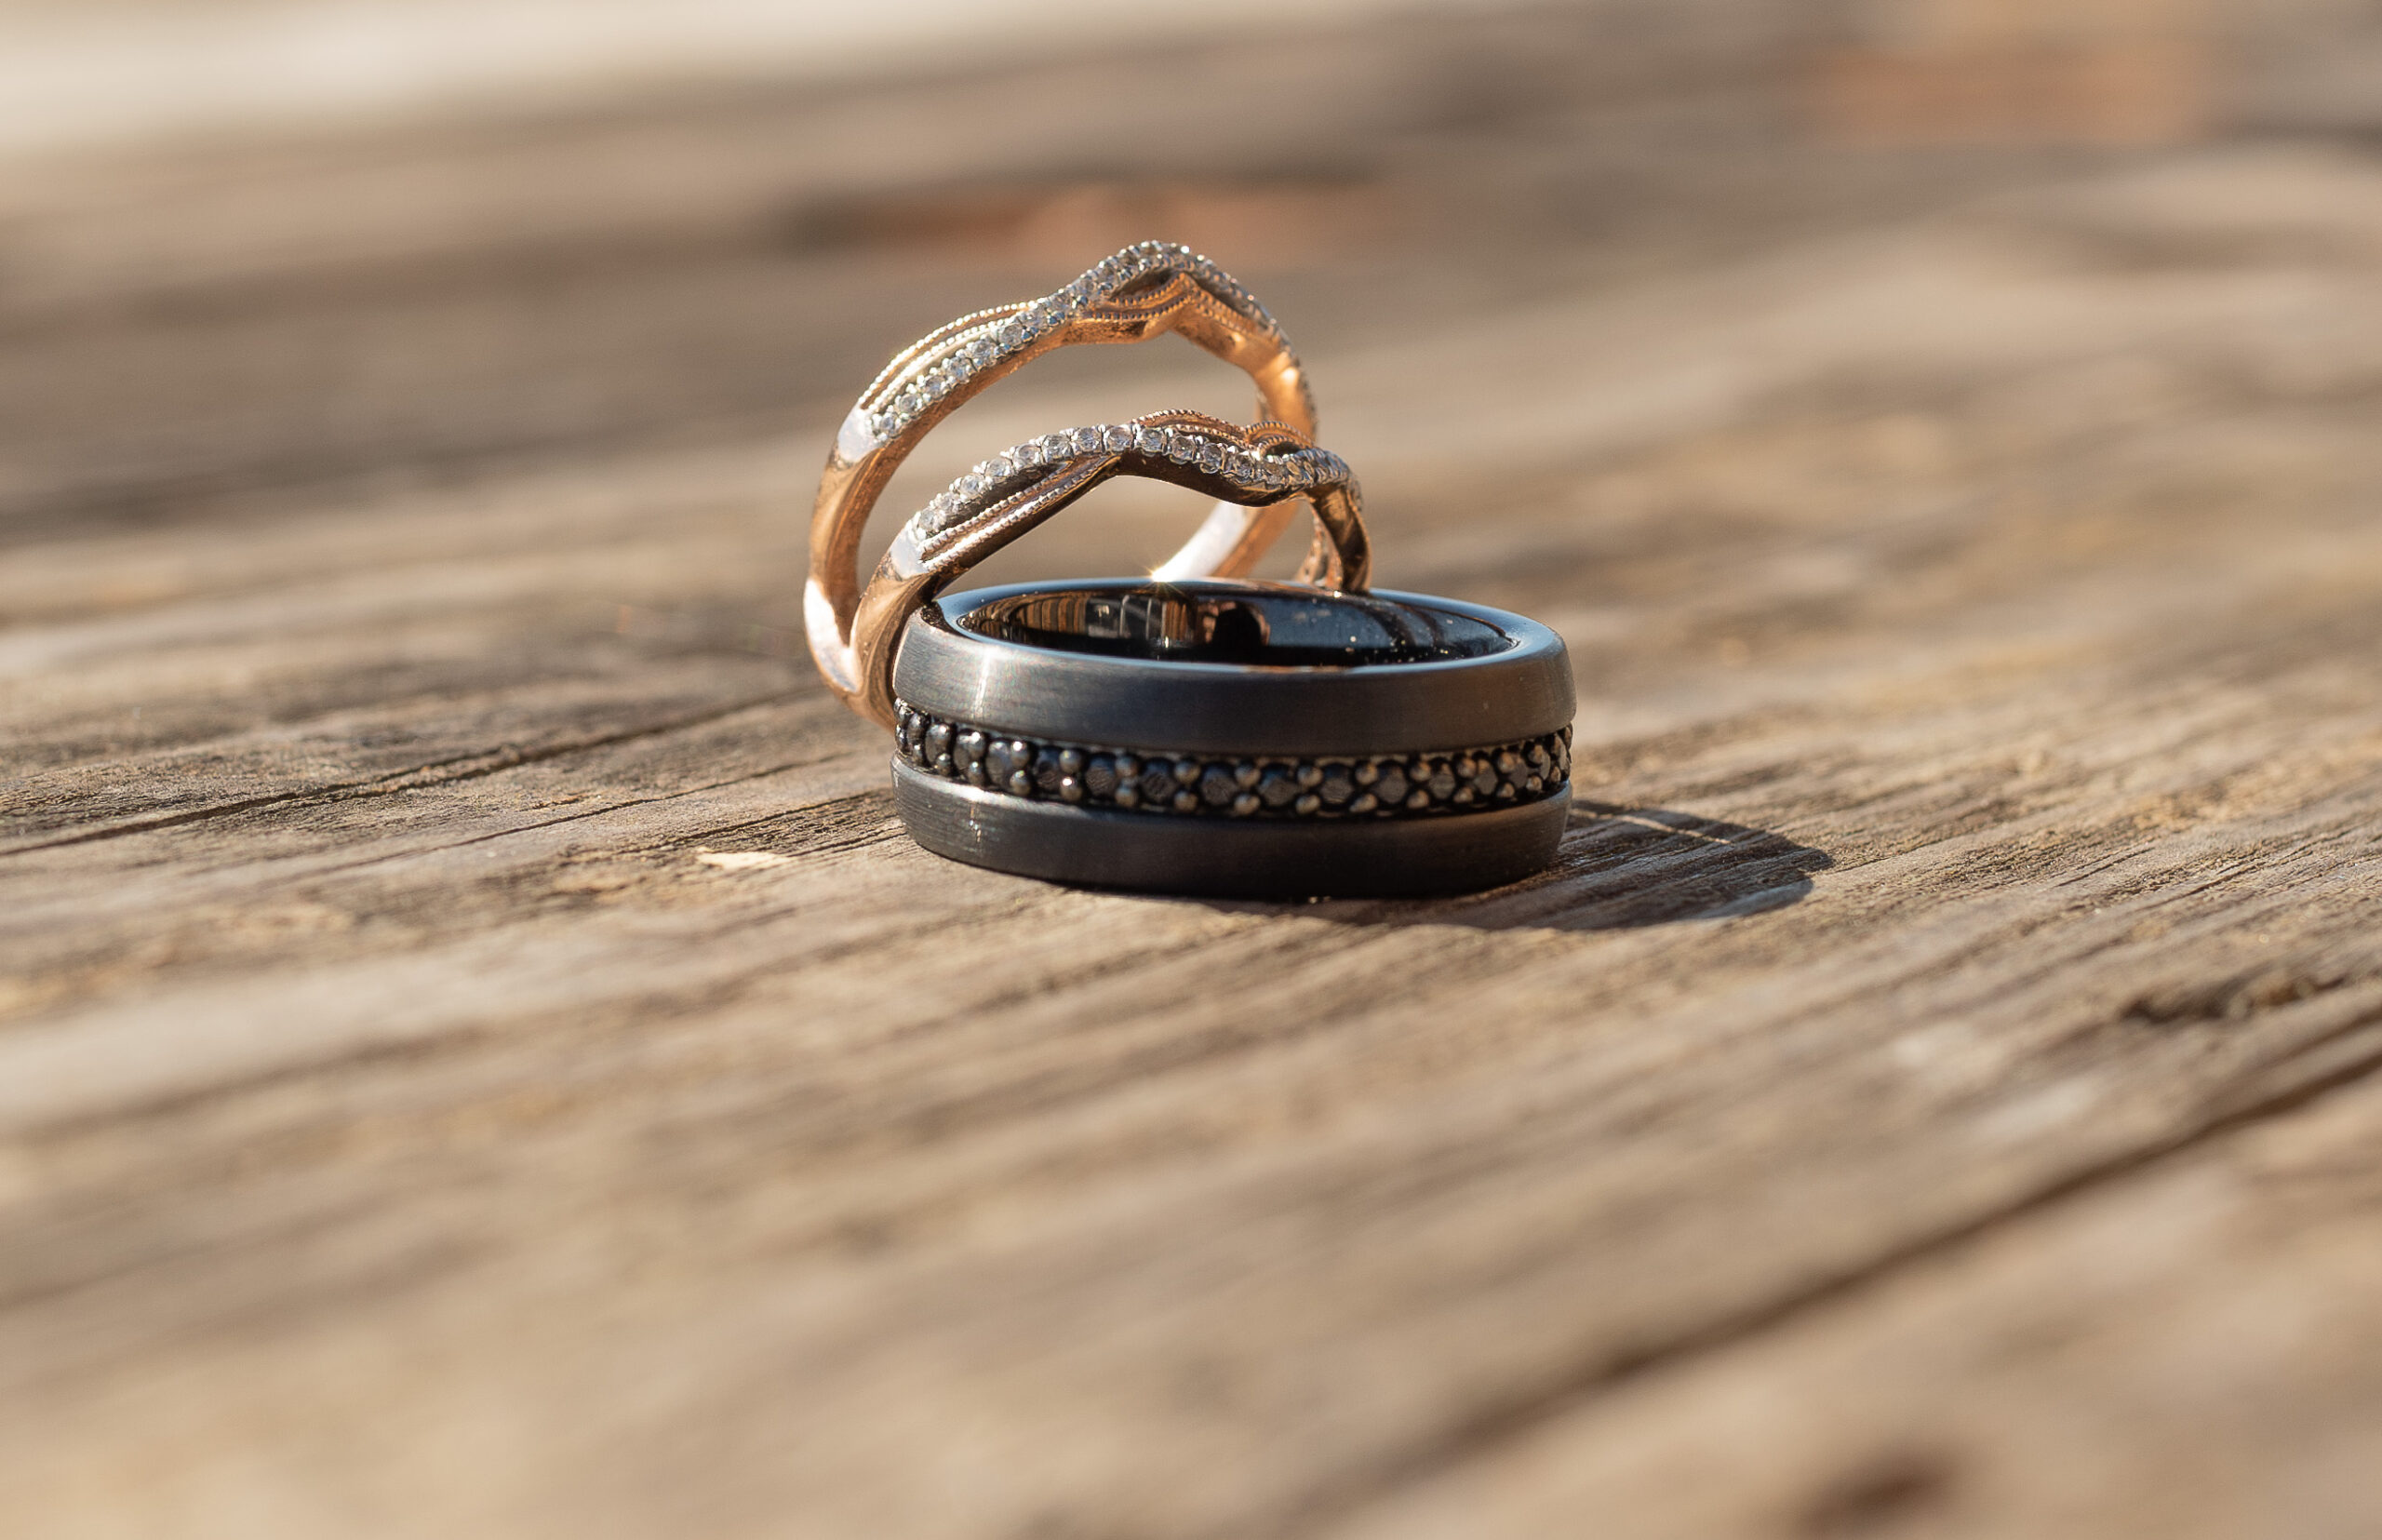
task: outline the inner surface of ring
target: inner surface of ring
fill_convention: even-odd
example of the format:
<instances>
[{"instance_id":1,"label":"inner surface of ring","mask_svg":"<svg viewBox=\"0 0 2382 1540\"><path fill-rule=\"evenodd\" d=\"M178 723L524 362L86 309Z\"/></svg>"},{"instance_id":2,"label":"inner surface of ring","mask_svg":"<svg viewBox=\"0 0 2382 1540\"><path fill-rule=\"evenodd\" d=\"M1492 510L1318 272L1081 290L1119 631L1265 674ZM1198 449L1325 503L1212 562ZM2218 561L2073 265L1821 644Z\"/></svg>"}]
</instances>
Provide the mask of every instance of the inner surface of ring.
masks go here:
<instances>
[{"instance_id":1,"label":"inner surface of ring","mask_svg":"<svg viewBox=\"0 0 2382 1540\"><path fill-rule=\"evenodd\" d=\"M1156 661L1264 667L1346 668L1470 659L1506 651L1518 644L1504 629L1471 616L1367 596L1275 586L1152 583L1137 585L1042 590L999 596L948 618L957 629L989 639L1066 651Z\"/></svg>"}]
</instances>

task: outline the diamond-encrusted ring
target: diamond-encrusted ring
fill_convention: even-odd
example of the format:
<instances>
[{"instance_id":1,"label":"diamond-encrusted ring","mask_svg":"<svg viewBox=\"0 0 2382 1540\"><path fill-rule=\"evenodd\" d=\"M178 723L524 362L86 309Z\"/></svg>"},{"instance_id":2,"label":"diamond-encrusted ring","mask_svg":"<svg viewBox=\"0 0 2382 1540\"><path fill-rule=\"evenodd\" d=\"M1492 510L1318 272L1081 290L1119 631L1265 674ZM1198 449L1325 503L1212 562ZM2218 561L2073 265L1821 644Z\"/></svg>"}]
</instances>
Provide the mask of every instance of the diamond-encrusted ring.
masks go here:
<instances>
[{"instance_id":1,"label":"diamond-encrusted ring","mask_svg":"<svg viewBox=\"0 0 2382 1540\"><path fill-rule=\"evenodd\" d=\"M911 616L969 568L1117 475L1166 480L1210 494L1229 505L1267 508L1304 498L1316 512L1318 537L1301 581L1325 589L1362 591L1369 578L1370 546L1362 520L1359 488L1345 462L1291 428L1269 422L1245 428L1198 412L1176 410L1053 433L1017 446L974 467L935 498L900 529L856 608L849 645L853 703L890 727L899 720L892 676L897 649Z\"/></svg>"},{"instance_id":2,"label":"diamond-encrusted ring","mask_svg":"<svg viewBox=\"0 0 2382 1540\"><path fill-rule=\"evenodd\" d=\"M837 435L815 504L804 619L814 659L833 690L870 716L890 727L891 701L866 678L852 632L863 592L856 560L864 527L889 479L929 430L962 403L1041 353L1071 344L1132 342L1171 330L1247 371L1258 386L1260 418L1313 435L1314 404L1301 366L1280 328L1253 296L1208 259L1179 245L1151 241L1126 248L1046 298L993 307L955 320L897 355L854 406ZM1158 573L1171 579L1246 573L1283 529L1296 509L1288 499L1224 501Z\"/></svg>"}]
</instances>

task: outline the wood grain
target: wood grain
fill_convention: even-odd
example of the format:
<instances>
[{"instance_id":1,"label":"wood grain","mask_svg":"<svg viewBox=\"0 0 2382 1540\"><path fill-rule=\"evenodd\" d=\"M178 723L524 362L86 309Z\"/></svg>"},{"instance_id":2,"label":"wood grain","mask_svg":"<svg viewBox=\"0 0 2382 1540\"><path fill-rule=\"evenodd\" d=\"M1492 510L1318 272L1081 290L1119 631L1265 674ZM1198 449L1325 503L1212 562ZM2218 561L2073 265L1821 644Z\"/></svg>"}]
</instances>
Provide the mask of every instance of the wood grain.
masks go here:
<instances>
[{"instance_id":1,"label":"wood grain","mask_svg":"<svg viewBox=\"0 0 2382 1540\"><path fill-rule=\"evenodd\" d=\"M1719 7L1368 26L1305 96L1211 53L1036 66L1028 111L983 117L947 79L644 100L597 111L83 156L7 181L0 381L0 1530L47 1535L1382 1536L1536 1534L2358 1536L2380 1525L2382 904L2382 163L2353 135L2075 154L1828 149L1792 131L1796 37ZM1008 234L849 216L880 195L914 211L962 181L1056 199L1187 141L1223 214L1328 184L1334 213L1235 267L1285 316L1319 381L1326 435L1364 474L1385 582L1527 609L1563 630L1582 676L1580 810L1554 872L1449 903L1206 904L1071 891L940 863L891 819L882 737L830 701L800 654L800 519L831 423L885 351L957 310L1042 287ZM1051 360L956 421L919 488L1016 431L1238 394L1185 348ZM1005 572L1125 570L1168 546L1188 502L1155 495L1084 508L1012 553Z\"/></svg>"}]
</instances>

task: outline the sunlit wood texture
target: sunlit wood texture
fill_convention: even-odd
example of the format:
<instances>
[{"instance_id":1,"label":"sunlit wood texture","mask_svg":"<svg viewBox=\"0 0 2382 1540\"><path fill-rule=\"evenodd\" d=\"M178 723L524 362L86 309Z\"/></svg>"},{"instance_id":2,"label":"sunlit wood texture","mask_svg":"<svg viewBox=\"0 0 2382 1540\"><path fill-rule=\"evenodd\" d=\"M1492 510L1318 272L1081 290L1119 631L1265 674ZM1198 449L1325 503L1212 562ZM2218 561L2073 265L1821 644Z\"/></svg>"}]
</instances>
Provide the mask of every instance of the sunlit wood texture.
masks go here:
<instances>
[{"instance_id":1,"label":"sunlit wood texture","mask_svg":"<svg viewBox=\"0 0 2382 1540\"><path fill-rule=\"evenodd\" d=\"M1291 34L1261 63L1222 41L1029 60L997 75L703 95L269 140L191 139L16 162L0 185L0 644L7 775L0 863L0 1533L37 1536L1305 1536L2370 1535L2382 1506L2382 176L2348 50L2245 50L2298 129L2143 150L1840 149L1804 134L1802 84L1833 40L1706 5ZM1112 242L1148 234L1207 246L1277 308L1316 371L1326 439L1363 474L1385 582L1526 609L1562 628L1580 665L1583 813L1546 878L1465 902L1270 907L1073 893L939 863L890 822L885 741L826 697L796 630L803 516L832 425L887 351L959 310L1047 288ZM1173 343L1047 361L955 421L915 472L915 491L1022 433L1175 405L1244 410L1238 377ZM1124 570L1166 550L1197 505L1117 489L1008 553L1008 573Z\"/></svg>"}]
</instances>

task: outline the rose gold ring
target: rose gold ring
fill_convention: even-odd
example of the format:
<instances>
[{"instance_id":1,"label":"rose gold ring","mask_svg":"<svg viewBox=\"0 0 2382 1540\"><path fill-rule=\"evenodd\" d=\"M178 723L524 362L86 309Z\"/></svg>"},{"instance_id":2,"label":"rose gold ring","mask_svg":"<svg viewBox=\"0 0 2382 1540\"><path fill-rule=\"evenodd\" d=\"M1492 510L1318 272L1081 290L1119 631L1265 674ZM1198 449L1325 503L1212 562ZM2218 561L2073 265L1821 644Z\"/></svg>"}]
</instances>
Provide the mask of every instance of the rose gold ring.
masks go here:
<instances>
[{"instance_id":1,"label":"rose gold ring","mask_svg":"<svg viewBox=\"0 0 2382 1540\"><path fill-rule=\"evenodd\" d=\"M897 648L910 616L973 566L1115 475L1133 475L1168 481L1207 493L1236 511L1287 518L1302 499L1316 512L1317 537L1298 581L1326 589L1362 593L1370 578L1370 550L1358 484L1345 462L1291 428L1269 422L1244 428L1198 412L1178 410L1046 435L978 464L911 518L896 536L857 607L849 644L855 689L841 690L857 710L891 728L899 717L891 681Z\"/></svg>"},{"instance_id":2,"label":"rose gold ring","mask_svg":"<svg viewBox=\"0 0 2382 1540\"><path fill-rule=\"evenodd\" d=\"M890 476L932 427L964 402L1039 354L1071 344L1133 342L1171 330L1250 373L1259 389L1261 420L1287 425L1305 440L1316 431L1313 404L1301 366L1277 323L1257 301L1212 262L1179 245L1145 241L1116 254L1048 298L999 306L958 318L897 355L848 414L830 456L814 508L804 618L814 659L832 690L864 714L891 726L890 694L865 673L855 629L862 603L857 555L866 522ZM1246 574L1295 514L1293 501L1227 499L1155 575L1165 581ZM1321 559L1321 531L1310 566Z\"/></svg>"}]
</instances>

